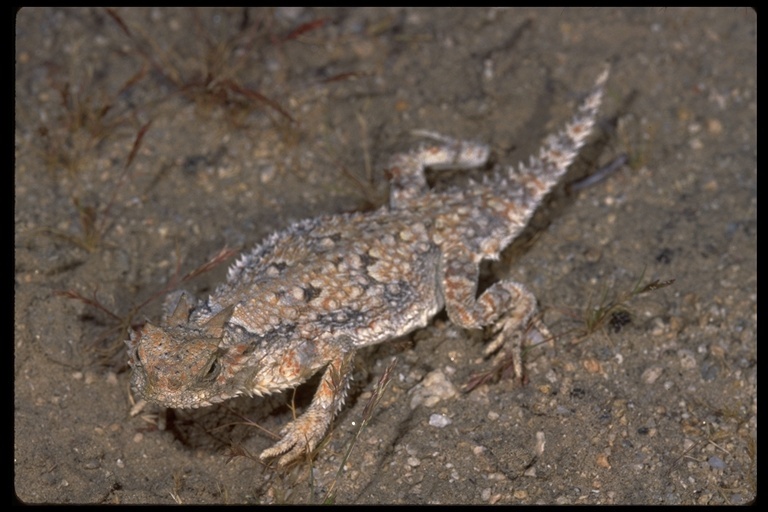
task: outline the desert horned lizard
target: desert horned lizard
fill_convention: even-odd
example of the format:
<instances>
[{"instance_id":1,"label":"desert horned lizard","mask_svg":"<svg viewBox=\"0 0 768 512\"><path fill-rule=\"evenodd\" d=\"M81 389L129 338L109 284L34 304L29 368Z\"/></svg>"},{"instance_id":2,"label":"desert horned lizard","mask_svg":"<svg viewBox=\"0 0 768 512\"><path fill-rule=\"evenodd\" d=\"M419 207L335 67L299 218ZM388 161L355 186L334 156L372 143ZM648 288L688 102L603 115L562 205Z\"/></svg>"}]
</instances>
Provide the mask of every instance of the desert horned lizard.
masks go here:
<instances>
[{"instance_id":1,"label":"desert horned lizard","mask_svg":"<svg viewBox=\"0 0 768 512\"><path fill-rule=\"evenodd\" d=\"M391 158L388 169L391 185L389 204L371 212L333 215L304 220L268 237L250 252L243 254L228 272L227 281L205 300L196 301L181 292L173 296L161 326L148 323L131 335L128 343L133 387L147 400L173 409L206 406L241 395L261 395L294 388L322 370L322 378L309 408L281 430L282 439L260 455L262 459L279 456L281 466L314 449L323 438L328 426L345 401L355 350L396 338L424 326L444 307L451 322L463 328L495 327L495 336L486 349L487 355L509 343L517 375L523 371L520 356L523 334L529 324L546 335L546 328L534 316L537 300L521 283L501 279L477 296L479 264L484 260L493 260L520 233L542 200L564 174L593 128L608 74L607 66L572 118L561 132L549 137L538 154L517 168L498 168L482 180L467 187L433 191L427 185L425 169L471 169L485 165L489 156L489 146L426 133L434 142Z\"/></svg>"}]
</instances>

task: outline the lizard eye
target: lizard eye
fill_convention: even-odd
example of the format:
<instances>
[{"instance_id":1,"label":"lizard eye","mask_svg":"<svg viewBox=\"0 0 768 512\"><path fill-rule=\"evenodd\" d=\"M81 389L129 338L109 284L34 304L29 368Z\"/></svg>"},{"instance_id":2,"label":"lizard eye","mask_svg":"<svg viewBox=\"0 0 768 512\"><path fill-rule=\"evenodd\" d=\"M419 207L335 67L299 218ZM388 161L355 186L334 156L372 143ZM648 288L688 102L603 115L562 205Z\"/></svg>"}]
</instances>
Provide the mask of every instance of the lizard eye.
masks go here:
<instances>
[{"instance_id":1,"label":"lizard eye","mask_svg":"<svg viewBox=\"0 0 768 512\"><path fill-rule=\"evenodd\" d=\"M129 361L129 365L136 367L142 367L142 361L139 355L138 347L132 347L128 349Z\"/></svg>"},{"instance_id":2,"label":"lizard eye","mask_svg":"<svg viewBox=\"0 0 768 512\"><path fill-rule=\"evenodd\" d=\"M216 357L213 357L208 366L204 371L202 375L202 379L207 381L211 381L215 379L218 375L220 371L221 367Z\"/></svg>"}]
</instances>

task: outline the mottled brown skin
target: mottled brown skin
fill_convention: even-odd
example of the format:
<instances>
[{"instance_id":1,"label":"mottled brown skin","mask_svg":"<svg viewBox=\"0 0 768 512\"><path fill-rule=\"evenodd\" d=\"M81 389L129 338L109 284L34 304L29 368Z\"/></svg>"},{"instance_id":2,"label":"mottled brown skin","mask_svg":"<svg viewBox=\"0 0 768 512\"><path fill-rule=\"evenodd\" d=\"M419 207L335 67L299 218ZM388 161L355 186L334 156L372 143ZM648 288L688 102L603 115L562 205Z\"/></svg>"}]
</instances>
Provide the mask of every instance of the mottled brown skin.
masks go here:
<instances>
[{"instance_id":1,"label":"mottled brown skin","mask_svg":"<svg viewBox=\"0 0 768 512\"><path fill-rule=\"evenodd\" d=\"M518 235L542 200L568 168L594 125L608 72L606 68L566 129L548 139L539 155L517 169L498 169L481 183L436 193L427 188L424 169L473 168L486 164L489 152L486 145L455 140L427 132L436 143L394 157L390 163L391 189L390 204L373 212L326 216L303 221L273 235L237 261L230 270L227 281L204 301L176 295L160 327L147 323L140 332L132 332L129 347L133 386L146 400L174 408L204 407L242 394L261 395L293 388L323 369L321 383L309 408L281 431L282 440L262 453L261 458L280 456L281 466L316 448L344 401L354 354L358 348L387 341L425 326L444 307L452 322L467 329L494 325L497 333L485 352L490 353L509 342L518 376L522 373L521 336L536 311L536 299L523 285L507 280L498 281L477 297L478 268L481 261L498 259L500 252ZM546 335L546 328L534 319L534 327Z\"/></svg>"}]
</instances>

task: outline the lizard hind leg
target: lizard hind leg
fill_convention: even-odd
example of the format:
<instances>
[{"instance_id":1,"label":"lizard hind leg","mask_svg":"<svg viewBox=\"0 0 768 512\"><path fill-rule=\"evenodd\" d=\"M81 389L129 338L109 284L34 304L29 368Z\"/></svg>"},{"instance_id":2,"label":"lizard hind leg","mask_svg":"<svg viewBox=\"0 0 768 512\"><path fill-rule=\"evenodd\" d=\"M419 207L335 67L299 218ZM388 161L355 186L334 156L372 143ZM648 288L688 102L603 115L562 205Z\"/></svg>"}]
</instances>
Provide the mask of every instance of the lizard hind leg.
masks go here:
<instances>
[{"instance_id":1,"label":"lizard hind leg","mask_svg":"<svg viewBox=\"0 0 768 512\"><path fill-rule=\"evenodd\" d=\"M425 172L426 168L443 170L448 169L470 169L483 166L488 160L491 151L487 145L476 142L459 140L428 131L416 131L415 134L428 138L435 142L423 144L416 149L395 155L390 160L387 170L390 182L390 208L397 209L405 207L409 201L424 194L429 189Z\"/></svg>"},{"instance_id":2,"label":"lizard hind leg","mask_svg":"<svg viewBox=\"0 0 768 512\"><path fill-rule=\"evenodd\" d=\"M513 359L513 366L516 378L523 378L522 354L522 343L527 328L530 324L545 338L550 337L549 331L541 321L535 318L537 307L535 296L523 285L510 280L497 281L477 297L478 265L472 261L470 253L463 249L453 249L445 254L443 264L444 273L443 290L447 312L451 321L464 328L481 328L489 325L494 327L495 335L485 349L485 354L490 355L506 344L510 348Z\"/></svg>"}]
</instances>

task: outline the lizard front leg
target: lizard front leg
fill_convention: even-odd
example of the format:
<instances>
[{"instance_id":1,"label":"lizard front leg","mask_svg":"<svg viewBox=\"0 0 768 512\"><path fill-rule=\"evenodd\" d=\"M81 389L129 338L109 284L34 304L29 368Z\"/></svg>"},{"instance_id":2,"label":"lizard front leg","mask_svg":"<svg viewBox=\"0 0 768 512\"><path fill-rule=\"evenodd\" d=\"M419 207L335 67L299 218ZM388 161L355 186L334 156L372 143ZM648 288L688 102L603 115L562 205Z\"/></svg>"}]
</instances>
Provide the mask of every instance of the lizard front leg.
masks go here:
<instances>
[{"instance_id":1,"label":"lizard front leg","mask_svg":"<svg viewBox=\"0 0 768 512\"><path fill-rule=\"evenodd\" d=\"M310 405L304 413L284 427L280 432L282 439L271 447L263 451L260 456L262 460L282 455L277 465L281 468L304 455L312 452L324 437L331 422L345 401L349 382L351 380L354 352L350 351L341 355L330 362L324 372L317 390Z\"/></svg>"}]
</instances>

